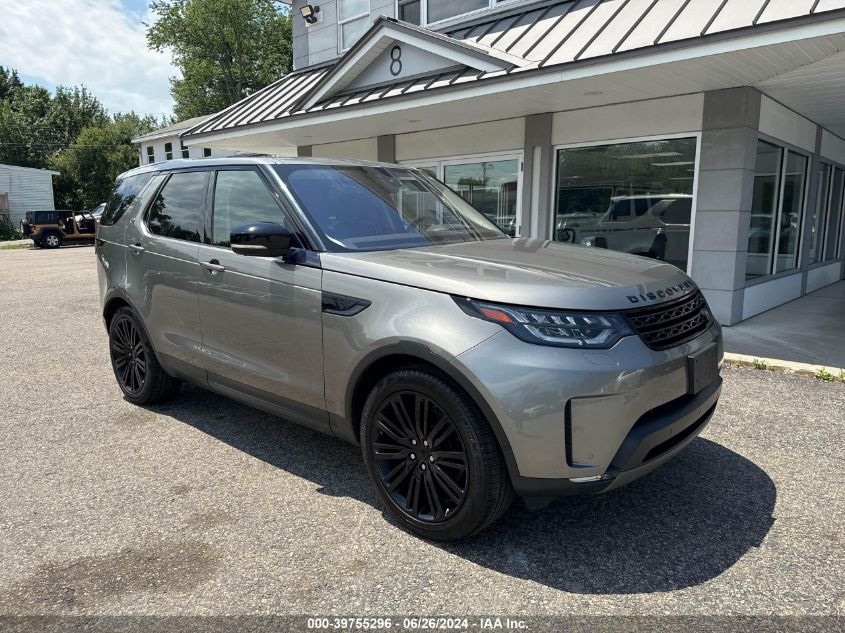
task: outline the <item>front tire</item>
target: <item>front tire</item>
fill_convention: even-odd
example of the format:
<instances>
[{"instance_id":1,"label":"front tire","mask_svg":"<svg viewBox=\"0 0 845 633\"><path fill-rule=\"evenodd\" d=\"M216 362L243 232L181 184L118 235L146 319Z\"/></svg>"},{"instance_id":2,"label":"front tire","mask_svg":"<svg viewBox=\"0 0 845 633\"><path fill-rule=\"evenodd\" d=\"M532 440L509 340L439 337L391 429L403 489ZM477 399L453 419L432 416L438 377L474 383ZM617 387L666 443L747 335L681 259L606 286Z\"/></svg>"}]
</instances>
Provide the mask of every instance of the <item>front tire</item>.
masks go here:
<instances>
[{"instance_id":1,"label":"front tire","mask_svg":"<svg viewBox=\"0 0 845 633\"><path fill-rule=\"evenodd\" d=\"M490 426L467 395L448 381L424 368L408 368L395 371L384 378L373 388L364 406L361 423L361 444L365 463L371 480L382 502L402 527L424 538L446 541L461 539L482 530L500 517L512 502L513 494L505 464Z\"/></svg>"},{"instance_id":2,"label":"front tire","mask_svg":"<svg viewBox=\"0 0 845 633\"><path fill-rule=\"evenodd\" d=\"M127 307L121 307L113 316L109 325L110 356L116 379L126 399L135 404L142 405L159 403L173 397L179 390L181 382L167 374L158 362L149 339L135 314Z\"/></svg>"}]
</instances>

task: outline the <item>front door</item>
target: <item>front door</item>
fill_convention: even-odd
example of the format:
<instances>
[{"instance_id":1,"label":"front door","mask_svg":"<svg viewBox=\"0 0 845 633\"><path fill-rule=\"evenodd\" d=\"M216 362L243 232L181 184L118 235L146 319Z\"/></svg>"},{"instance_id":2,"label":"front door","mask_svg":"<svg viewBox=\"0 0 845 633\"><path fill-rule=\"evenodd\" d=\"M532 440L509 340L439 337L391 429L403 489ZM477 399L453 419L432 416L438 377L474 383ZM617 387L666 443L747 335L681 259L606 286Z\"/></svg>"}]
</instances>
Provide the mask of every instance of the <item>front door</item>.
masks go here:
<instances>
[{"instance_id":1,"label":"front door","mask_svg":"<svg viewBox=\"0 0 845 633\"><path fill-rule=\"evenodd\" d=\"M237 226L254 221L271 222L292 226L288 215L276 199L258 167L222 167L215 172L211 188L212 208L211 221L206 224L206 242L198 247L201 276L198 290L204 361L211 387L276 412L291 420L328 431L328 419L324 400L321 307L321 269L283 263L273 258L236 255L229 248L230 233Z\"/></svg>"}]
</instances>

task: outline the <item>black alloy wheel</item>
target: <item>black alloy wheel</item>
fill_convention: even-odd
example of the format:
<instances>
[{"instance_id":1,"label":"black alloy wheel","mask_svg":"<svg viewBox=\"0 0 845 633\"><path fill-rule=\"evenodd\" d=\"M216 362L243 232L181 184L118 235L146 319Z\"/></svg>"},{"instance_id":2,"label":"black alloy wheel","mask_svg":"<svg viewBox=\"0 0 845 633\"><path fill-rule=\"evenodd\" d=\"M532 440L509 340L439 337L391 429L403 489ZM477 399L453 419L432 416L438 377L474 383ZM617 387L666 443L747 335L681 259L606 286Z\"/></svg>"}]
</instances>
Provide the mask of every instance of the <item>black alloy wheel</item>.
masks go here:
<instances>
[{"instance_id":1,"label":"black alloy wheel","mask_svg":"<svg viewBox=\"0 0 845 633\"><path fill-rule=\"evenodd\" d=\"M360 434L362 453L369 476L382 503L401 527L421 537L443 541L455 541L480 531L498 519L510 506L514 495L503 456L489 422L466 392L434 368L410 366L396 369L379 380L370 390L362 410Z\"/></svg>"},{"instance_id":2,"label":"black alloy wheel","mask_svg":"<svg viewBox=\"0 0 845 633\"><path fill-rule=\"evenodd\" d=\"M424 522L439 522L454 515L465 502L469 474L467 452L456 426L448 414L429 397L419 392L403 391L392 394L382 403L375 418L376 426L371 450L384 489L398 506L413 519Z\"/></svg>"},{"instance_id":3,"label":"black alloy wheel","mask_svg":"<svg viewBox=\"0 0 845 633\"><path fill-rule=\"evenodd\" d=\"M142 405L158 403L171 398L178 392L181 386L181 381L169 375L159 363L149 338L139 319L129 306L119 308L110 319L109 324L110 356L115 376L126 399L135 404Z\"/></svg>"},{"instance_id":4,"label":"black alloy wheel","mask_svg":"<svg viewBox=\"0 0 845 633\"><path fill-rule=\"evenodd\" d=\"M128 315L117 315L113 324L111 347L111 357L117 379L122 389L127 395L136 396L142 392L147 380L148 358L142 336L136 324Z\"/></svg>"}]
</instances>

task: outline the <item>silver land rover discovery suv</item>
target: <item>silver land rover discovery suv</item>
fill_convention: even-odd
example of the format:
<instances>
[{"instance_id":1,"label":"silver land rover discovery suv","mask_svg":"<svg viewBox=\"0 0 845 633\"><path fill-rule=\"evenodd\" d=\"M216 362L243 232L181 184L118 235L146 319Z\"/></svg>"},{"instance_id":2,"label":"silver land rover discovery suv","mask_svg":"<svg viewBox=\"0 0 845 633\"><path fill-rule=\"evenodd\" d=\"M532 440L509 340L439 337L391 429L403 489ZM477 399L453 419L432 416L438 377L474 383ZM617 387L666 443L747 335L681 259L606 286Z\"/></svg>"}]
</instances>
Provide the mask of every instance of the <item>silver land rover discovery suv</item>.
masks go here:
<instances>
[{"instance_id":1,"label":"silver land rover discovery suv","mask_svg":"<svg viewBox=\"0 0 845 633\"><path fill-rule=\"evenodd\" d=\"M103 214L97 240L98 277L113 369L125 398L143 406L174 396L183 380L358 444L377 495L402 526L424 537L446 540L464 537L488 526L506 510L516 493L536 507L560 495L603 492L630 482L675 456L699 434L711 417L720 394L721 332L696 284L674 266L636 256L535 239L512 239L447 187L418 170L377 163L299 159L248 158L165 162L122 174Z\"/></svg>"}]
</instances>

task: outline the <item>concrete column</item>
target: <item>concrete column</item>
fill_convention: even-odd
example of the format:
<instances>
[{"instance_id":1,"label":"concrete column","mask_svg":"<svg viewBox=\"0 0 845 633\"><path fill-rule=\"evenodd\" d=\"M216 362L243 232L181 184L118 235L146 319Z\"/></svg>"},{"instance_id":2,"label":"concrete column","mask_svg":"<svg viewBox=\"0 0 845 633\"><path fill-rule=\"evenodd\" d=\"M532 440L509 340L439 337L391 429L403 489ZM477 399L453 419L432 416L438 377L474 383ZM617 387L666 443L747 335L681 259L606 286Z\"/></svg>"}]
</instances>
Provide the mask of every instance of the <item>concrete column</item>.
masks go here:
<instances>
[{"instance_id":1,"label":"concrete column","mask_svg":"<svg viewBox=\"0 0 845 633\"><path fill-rule=\"evenodd\" d=\"M726 326L742 320L748 238L754 184L756 153L760 115L761 93L752 88L736 88L705 93L695 224L691 256L692 260L691 274L706 296L717 319Z\"/></svg>"},{"instance_id":2,"label":"concrete column","mask_svg":"<svg viewBox=\"0 0 845 633\"><path fill-rule=\"evenodd\" d=\"M551 195L554 156L551 143L553 114L549 113L532 115L525 118L524 146L524 165L521 202L522 211L521 236L548 239L551 234L554 202Z\"/></svg>"},{"instance_id":3,"label":"concrete column","mask_svg":"<svg viewBox=\"0 0 845 633\"><path fill-rule=\"evenodd\" d=\"M313 153L311 145L307 145L303 146L297 146L297 157L312 157Z\"/></svg>"},{"instance_id":4,"label":"concrete column","mask_svg":"<svg viewBox=\"0 0 845 633\"><path fill-rule=\"evenodd\" d=\"M396 163L396 148L395 135L384 135L377 137L377 160L381 162L392 163Z\"/></svg>"}]
</instances>

